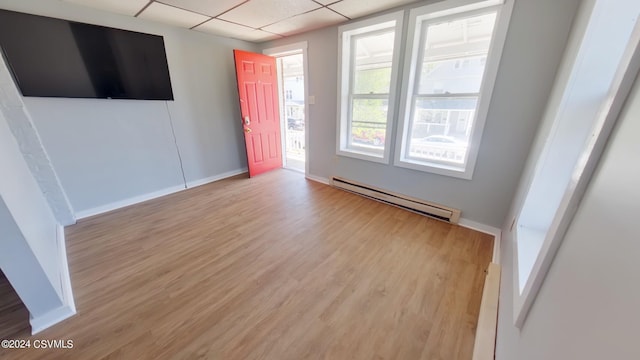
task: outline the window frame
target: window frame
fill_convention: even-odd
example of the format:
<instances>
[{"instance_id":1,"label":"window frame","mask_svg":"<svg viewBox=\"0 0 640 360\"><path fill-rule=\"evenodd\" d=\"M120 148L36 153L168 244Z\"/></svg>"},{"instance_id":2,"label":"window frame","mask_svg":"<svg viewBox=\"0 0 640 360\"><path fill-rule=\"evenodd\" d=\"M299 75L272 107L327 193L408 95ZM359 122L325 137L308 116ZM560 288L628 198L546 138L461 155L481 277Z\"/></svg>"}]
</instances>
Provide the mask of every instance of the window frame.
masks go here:
<instances>
[{"instance_id":1,"label":"window frame","mask_svg":"<svg viewBox=\"0 0 640 360\"><path fill-rule=\"evenodd\" d=\"M565 58L559 71L568 71L566 78L556 84L550 99L550 105L556 96L558 103L548 108L546 116L552 118L548 133L544 133L544 143L534 163L530 176L525 185L523 196L511 224L512 244L513 323L517 328L522 329L558 251L579 209L580 204L597 169L601 156L605 153L609 137L620 117L624 115L625 103L640 73L640 22L620 22L621 26L611 28L612 20L606 16L619 16L624 10L612 14L604 1L599 1L589 8L590 15L583 28L574 28L576 39L569 38L570 52L565 53ZM576 152L570 159L569 174L564 176L562 191L555 196L549 194L548 187L540 186L541 180L552 178L556 181L557 171L549 170L550 160L557 158L559 153L566 151L567 144ZM578 141L572 141L573 133L563 129L575 125L576 113L570 109L587 100L598 104L582 116L580 123L587 130ZM557 201L550 209L542 209L547 213L551 212L552 216L543 227L530 227L531 214L540 211L540 207L530 200L545 195L545 201ZM605 46L608 51L609 61L602 62L594 55ZM605 28L618 35L604 40L599 36ZM595 68L599 72L595 80L592 74ZM603 96L594 99L593 93ZM591 88L584 86L586 80Z\"/></svg>"},{"instance_id":2,"label":"window frame","mask_svg":"<svg viewBox=\"0 0 640 360\"><path fill-rule=\"evenodd\" d=\"M450 0L415 8L410 10L406 44L404 70L402 82L404 86L398 120L398 130L396 135L394 165L400 167L453 177L471 180L473 175L478 155L483 132L487 117L506 37L514 0ZM424 52L422 35L430 24L486 13L496 11L496 20L491 41L487 55L482 82L479 90L477 103L474 116L471 120L473 124L469 138L469 143L463 168L434 160L421 161L409 157L407 149L411 132L410 126L412 122L414 98L421 96L417 92L417 70L420 69L422 56Z\"/></svg>"},{"instance_id":3,"label":"window frame","mask_svg":"<svg viewBox=\"0 0 640 360\"><path fill-rule=\"evenodd\" d=\"M338 56L338 102L336 152L339 155L386 164L390 163L391 148L394 140L393 132L396 115L396 95L399 88L399 73L401 49L402 48L404 11L399 11L368 19L347 24L339 27ZM355 39L366 34L374 34L392 28L394 32L394 44L392 58L389 94L354 94L355 70L355 57L351 57L354 52ZM365 147L351 145L351 119L353 100L359 98L387 98L387 123L386 121L384 147L382 151L369 150Z\"/></svg>"}]
</instances>

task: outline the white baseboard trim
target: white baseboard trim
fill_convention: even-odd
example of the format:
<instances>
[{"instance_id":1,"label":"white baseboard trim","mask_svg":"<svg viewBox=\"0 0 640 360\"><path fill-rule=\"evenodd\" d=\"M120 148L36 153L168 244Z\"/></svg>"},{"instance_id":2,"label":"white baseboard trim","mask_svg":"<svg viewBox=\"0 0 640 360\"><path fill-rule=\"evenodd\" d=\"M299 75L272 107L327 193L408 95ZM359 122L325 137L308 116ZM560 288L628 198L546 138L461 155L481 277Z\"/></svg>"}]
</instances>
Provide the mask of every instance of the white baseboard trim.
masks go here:
<instances>
[{"instance_id":1,"label":"white baseboard trim","mask_svg":"<svg viewBox=\"0 0 640 360\"><path fill-rule=\"evenodd\" d=\"M310 180L313 181L321 183L327 185L331 185L331 181L327 178L317 176L309 174L308 173L305 177Z\"/></svg>"},{"instance_id":2,"label":"white baseboard trim","mask_svg":"<svg viewBox=\"0 0 640 360\"><path fill-rule=\"evenodd\" d=\"M76 309L68 306L62 306L58 308L53 310L52 310L45 314L36 318L30 318L30 322L32 330L32 336L76 314Z\"/></svg>"},{"instance_id":3,"label":"white baseboard trim","mask_svg":"<svg viewBox=\"0 0 640 360\"><path fill-rule=\"evenodd\" d=\"M145 194L136 196L100 206L85 210L80 211L75 214L76 219L82 219L101 214L146 201L172 194L186 189L184 185L177 185L160 190ZM245 168L231 171L203 179L187 182L187 188L191 188L199 186L243 173L248 170Z\"/></svg>"},{"instance_id":4,"label":"white baseboard trim","mask_svg":"<svg viewBox=\"0 0 640 360\"><path fill-rule=\"evenodd\" d=\"M93 208L76 212L76 218L78 220L105 213L111 211L135 204L171 194L185 189L184 185L177 185L160 190L145 194L136 196Z\"/></svg>"},{"instance_id":5,"label":"white baseboard trim","mask_svg":"<svg viewBox=\"0 0 640 360\"><path fill-rule=\"evenodd\" d=\"M460 226L481 232L494 236L494 241L492 261L497 264L500 264L500 258L501 238L502 230L498 228L488 225L477 222L463 218L461 218L458 224Z\"/></svg>"},{"instance_id":6,"label":"white baseboard trim","mask_svg":"<svg viewBox=\"0 0 640 360\"><path fill-rule=\"evenodd\" d=\"M191 188L203 185L231 177L242 174L248 172L248 168L241 168L243 169L238 169L202 179L187 182L187 188Z\"/></svg>"}]
</instances>

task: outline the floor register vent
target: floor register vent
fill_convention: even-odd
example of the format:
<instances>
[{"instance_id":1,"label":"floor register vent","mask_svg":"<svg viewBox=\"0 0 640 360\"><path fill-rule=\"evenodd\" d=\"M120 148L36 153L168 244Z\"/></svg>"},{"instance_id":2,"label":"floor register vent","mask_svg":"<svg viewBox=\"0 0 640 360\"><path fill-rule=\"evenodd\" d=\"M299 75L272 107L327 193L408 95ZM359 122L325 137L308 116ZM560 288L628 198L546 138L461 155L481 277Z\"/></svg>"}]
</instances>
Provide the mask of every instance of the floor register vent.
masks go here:
<instances>
[{"instance_id":1,"label":"floor register vent","mask_svg":"<svg viewBox=\"0 0 640 360\"><path fill-rule=\"evenodd\" d=\"M450 208L404 195L381 189L372 186L359 183L358 182L338 177L332 177L332 185L337 188L351 192L360 195L385 203L417 213L455 224L459 223L460 215L460 210Z\"/></svg>"}]
</instances>

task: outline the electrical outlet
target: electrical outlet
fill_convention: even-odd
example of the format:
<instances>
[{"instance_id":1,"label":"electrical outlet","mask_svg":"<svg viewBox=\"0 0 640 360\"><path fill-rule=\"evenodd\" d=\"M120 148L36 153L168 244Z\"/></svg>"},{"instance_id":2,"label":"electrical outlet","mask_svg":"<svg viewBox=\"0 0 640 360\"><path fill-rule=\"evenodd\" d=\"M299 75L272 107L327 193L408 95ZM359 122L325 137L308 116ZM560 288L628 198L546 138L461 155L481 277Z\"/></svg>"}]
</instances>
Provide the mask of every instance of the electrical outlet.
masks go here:
<instances>
[{"instance_id":1,"label":"electrical outlet","mask_svg":"<svg viewBox=\"0 0 640 360\"><path fill-rule=\"evenodd\" d=\"M315 96L311 95L309 96L308 97L308 104L310 105L314 105L315 103Z\"/></svg>"}]
</instances>

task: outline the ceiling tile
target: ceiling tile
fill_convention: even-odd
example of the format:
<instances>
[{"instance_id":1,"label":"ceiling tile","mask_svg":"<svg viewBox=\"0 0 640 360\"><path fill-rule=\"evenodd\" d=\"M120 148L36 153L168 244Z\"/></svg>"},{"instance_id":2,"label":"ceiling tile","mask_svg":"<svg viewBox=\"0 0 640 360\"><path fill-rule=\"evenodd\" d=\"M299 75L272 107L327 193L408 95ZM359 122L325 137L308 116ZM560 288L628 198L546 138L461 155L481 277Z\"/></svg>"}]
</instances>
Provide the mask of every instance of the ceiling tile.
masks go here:
<instances>
[{"instance_id":1,"label":"ceiling tile","mask_svg":"<svg viewBox=\"0 0 640 360\"><path fill-rule=\"evenodd\" d=\"M282 38L281 36L264 31L260 30L255 30L250 33L249 32L243 40L251 41L256 42L268 41L280 38Z\"/></svg>"},{"instance_id":2,"label":"ceiling tile","mask_svg":"<svg viewBox=\"0 0 640 360\"><path fill-rule=\"evenodd\" d=\"M319 8L320 5L310 0L251 0L224 14L218 18L255 28L259 28L276 22L293 16Z\"/></svg>"},{"instance_id":3,"label":"ceiling tile","mask_svg":"<svg viewBox=\"0 0 640 360\"><path fill-rule=\"evenodd\" d=\"M147 0L64 0L67 2L73 3L101 10L132 16L136 15L138 12L146 6L149 1Z\"/></svg>"},{"instance_id":4,"label":"ceiling tile","mask_svg":"<svg viewBox=\"0 0 640 360\"><path fill-rule=\"evenodd\" d=\"M240 25L216 19L213 19L209 21L194 28L194 30L213 34L217 35L233 37L237 38L245 34L253 31L254 29Z\"/></svg>"},{"instance_id":5,"label":"ceiling tile","mask_svg":"<svg viewBox=\"0 0 640 360\"><path fill-rule=\"evenodd\" d=\"M138 17L145 19L157 21L172 25L188 28L190 28L207 20L209 17L199 14L163 4L154 2L141 13Z\"/></svg>"},{"instance_id":6,"label":"ceiling tile","mask_svg":"<svg viewBox=\"0 0 640 360\"><path fill-rule=\"evenodd\" d=\"M247 1L248 0L217 0L213 1L209 0L156 0L159 2L195 12L214 17L217 16L226 11Z\"/></svg>"},{"instance_id":7,"label":"ceiling tile","mask_svg":"<svg viewBox=\"0 0 640 360\"><path fill-rule=\"evenodd\" d=\"M286 36L311 30L339 23L347 20L346 18L332 11L325 8L321 8L311 12L303 14L287 19L281 21L263 28L264 30Z\"/></svg>"},{"instance_id":8,"label":"ceiling tile","mask_svg":"<svg viewBox=\"0 0 640 360\"><path fill-rule=\"evenodd\" d=\"M356 18L392 8L398 6L419 1L417 0L348 0L344 0L330 6L328 7L342 14L351 18Z\"/></svg>"},{"instance_id":9,"label":"ceiling tile","mask_svg":"<svg viewBox=\"0 0 640 360\"><path fill-rule=\"evenodd\" d=\"M338 2L339 1L341 0L316 0L314 1L323 5L326 5Z\"/></svg>"},{"instance_id":10,"label":"ceiling tile","mask_svg":"<svg viewBox=\"0 0 640 360\"><path fill-rule=\"evenodd\" d=\"M229 37L249 41L266 41L281 37L280 36L263 31L254 29L244 26L217 19L213 19L193 29L195 30L221 36Z\"/></svg>"}]
</instances>

